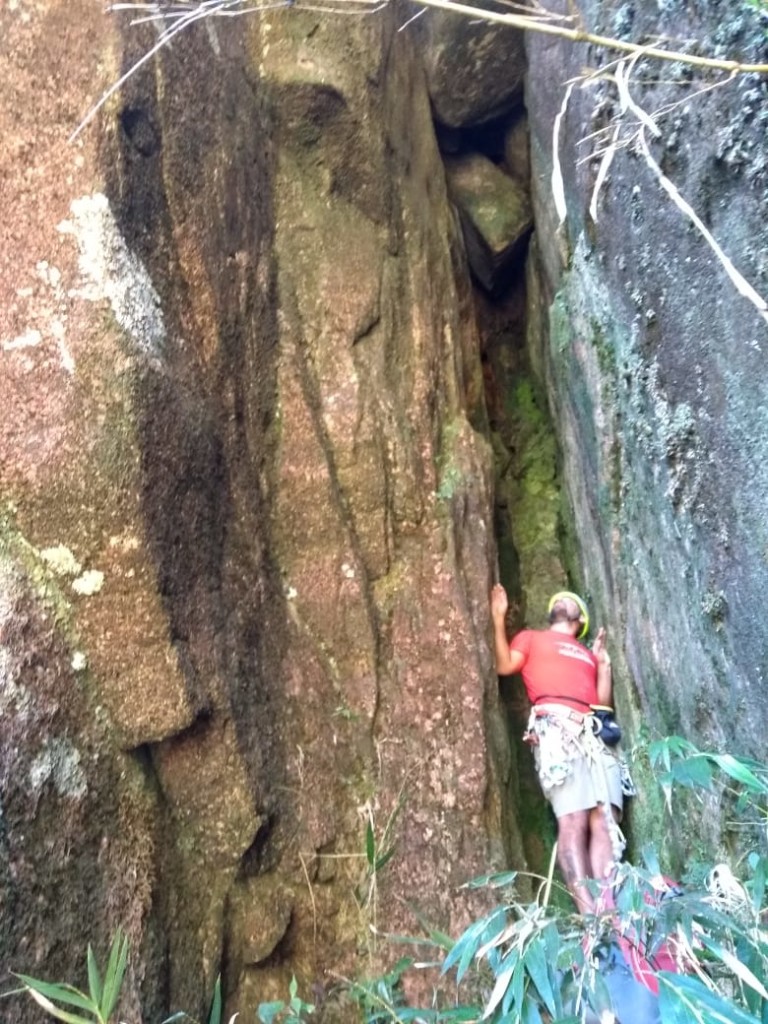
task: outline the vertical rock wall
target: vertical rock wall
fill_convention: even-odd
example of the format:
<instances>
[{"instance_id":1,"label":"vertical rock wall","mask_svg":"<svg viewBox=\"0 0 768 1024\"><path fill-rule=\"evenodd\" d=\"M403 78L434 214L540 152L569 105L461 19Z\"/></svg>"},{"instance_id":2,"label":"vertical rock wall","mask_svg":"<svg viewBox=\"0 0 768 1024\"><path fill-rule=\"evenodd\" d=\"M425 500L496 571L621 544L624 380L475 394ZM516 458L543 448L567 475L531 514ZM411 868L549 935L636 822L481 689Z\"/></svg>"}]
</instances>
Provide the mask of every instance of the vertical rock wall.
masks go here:
<instances>
[{"instance_id":1,"label":"vertical rock wall","mask_svg":"<svg viewBox=\"0 0 768 1024\"><path fill-rule=\"evenodd\" d=\"M500 862L514 832L508 809L500 807L497 778L506 756L485 635L485 595L491 558L490 451L480 432L485 427L477 339L472 323L454 216L450 213L422 75L387 19L330 21L288 14L261 21L262 75L275 128L275 255L280 308L272 542L282 579L290 632L282 673L289 704L284 725L297 832L280 865L291 884L297 953L314 972L335 946L337 967L349 972L376 961L375 930L412 929L409 903L453 930L466 920L467 906L455 893L469 866ZM264 984L256 967L245 984Z\"/></svg>"},{"instance_id":2,"label":"vertical rock wall","mask_svg":"<svg viewBox=\"0 0 768 1024\"><path fill-rule=\"evenodd\" d=\"M573 531L579 542L581 578L611 632L619 673L619 703L624 720L657 735L676 731L704 746L761 756L767 713L761 608L766 581L764 348L768 340L765 321L728 279L709 247L660 188L635 144L620 146L600 195L596 224L587 212L600 161L583 159L611 136L586 137L609 126L618 109L615 87L605 83L574 91L563 119L560 150L569 217L559 231L550 190L553 126L569 79L608 60L605 52L533 35L528 40L530 72L527 85L538 252L530 276L530 344L548 388L561 444ZM649 114L669 105L657 118L662 137L650 143L655 157L746 277L764 296L768 288L762 226L768 209L764 121L768 86L764 77L747 74L697 97L697 90L716 81L715 73L641 60L634 65L629 89ZM580 4L584 23L593 31L641 41L653 35L695 41L698 50L718 57L766 61L765 36L754 8L711 1L689 15L675 4L658 5L658 11L627 4ZM642 835L648 804L639 800L636 831ZM717 812L708 821L717 829Z\"/></svg>"},{"instance_id":3,"label":"vertical rock wall","mask_svg":"<svg viewBox=\"0 0 768 1024\"><path fill-rule=\"evenodd\" d=\"M129 932L133 951L123 1013L136 1022L182 1008L202 1016L220 970L233 1012L285 994L292 973L333 1012L333 974L375 967L383 955L375 931L413 931L412 906L440 928L457 931L473 908L456 886L520 849L512 808L499 800L510 762L486 637L486 597L493 558L491 479L478 348L461 248L436 147L425 83L407 40L388 17L323 19L290 11L190 30L133 77L74 145L66 138L90 103L155 41L155 34L103 19L91 7L53 3L5 6L1 15L11 101L4 107L3 206L2 388L14 413L2 421L0 864L3 967L80 982L86 942L103 949L117 924ZM9 1022L35 1019L26 1003L8 1004Z\"/></svg>"}]
</instances>

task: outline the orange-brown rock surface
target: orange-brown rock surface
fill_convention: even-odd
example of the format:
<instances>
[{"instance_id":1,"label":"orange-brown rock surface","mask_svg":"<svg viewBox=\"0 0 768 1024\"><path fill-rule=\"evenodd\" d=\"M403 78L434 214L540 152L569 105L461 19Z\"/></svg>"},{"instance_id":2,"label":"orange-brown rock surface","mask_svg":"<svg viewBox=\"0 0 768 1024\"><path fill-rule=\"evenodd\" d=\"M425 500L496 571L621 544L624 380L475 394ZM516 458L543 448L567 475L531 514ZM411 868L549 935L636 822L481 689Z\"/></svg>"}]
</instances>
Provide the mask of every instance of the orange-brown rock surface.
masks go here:
<instances>
[{"instance_id":1,"label":"orange-brown rock surface","mask_svg":"<svg viewBox=\"0 0 768 1024\"><path fill-rule=\"evenodd\" d=\"M411 906L444 930L457 931L472 909L459 884L505 859L516 829L499 796L508 756L488 647L485 602L493 558L490 448L486 440L478 346L456 221L448 205L423 74L392 17L337 19L287 11L190 30L137 72L73 143L67 138L99 94L153 43L154 34L102 16L92 5L39 1L2 7L4 70L0 348L3 401L0 556L0 881L0 962L3 968L77 981L88 941L103 949L118 924L131 936L132 956L124 1013L139 1022L182 1008L202 1015L220 970L233 1011L284 995L292 972L321 1001L334 976L379 963L382 932L415 930ZM28 1005L9 1002L10 1021L31 1020Z\"/></svg>"}]
</instances>

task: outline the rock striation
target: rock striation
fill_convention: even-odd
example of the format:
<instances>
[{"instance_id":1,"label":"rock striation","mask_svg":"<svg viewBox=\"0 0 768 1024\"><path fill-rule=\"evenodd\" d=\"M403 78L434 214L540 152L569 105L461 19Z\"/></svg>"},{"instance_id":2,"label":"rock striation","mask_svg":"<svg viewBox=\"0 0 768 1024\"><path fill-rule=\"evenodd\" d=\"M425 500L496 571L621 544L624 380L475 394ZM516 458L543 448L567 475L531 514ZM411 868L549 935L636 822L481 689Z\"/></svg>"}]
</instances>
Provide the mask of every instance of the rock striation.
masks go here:
<instances>
[{"instance_id":1,"label":"rock striation","mask_svg":"<svg viewBox=\"0 0 768 1024\"><path fill-rule=\"evenodd\" d=\"M455 934L482 905L461 883L496 867L546 865L548 822L517 738L525 712L513 683L499 687L491 661L486 599L498 568L514 597L514 624L537 624L547 593L568 583L585 588L610 633L625 731L680 732L701 744L756 754L766 717L759 616L765 577L763 322L664 194L636 142L624 136L593 206L602 143L613 134L621 106L609 81L572 91L559 132L566 223L552 200L553 128L567 85L603 55L550 37L527 39L526 117L520 108L524 63L517 33L433 12L405 28L393 8L363 17L273 7L253 18L206 20L139 67L74 143L68 137L92 102L155 44L155 28L103 17L86 1L41 0L0 9L7 101L0 111L3 217L0 233L0 599L0 965L80 984L87 943L102 953L119 925L132 943L121 1017L154 1022L181 1008L203 1019L220 973L229 1015L286 995L293 974L328 1022L356 1019L333 978L383 968L396 956L380 934L414 932L421 922ZM674 67L667 83L638 60L629 87L646 109L669 111L651 153L759 290L766 291L764 80L747 76L697 97L687 69ZM765 46L754 11L724 18L715 0L688 11L583 2L584 24L621 37L694 36L721 54L761 55ZM9 1024L42 1020L19 998L3 1005ZM638 833L659 826L650 801L634 820Z\"/></svg>"},{"instance_id":2,"label":"rock striation","mask_svg":"<svg viewBox=\"0 0 768 1024\"><path fill-rule=\"evenodd\" d=\"M411 908L446 931L461 929L480 904L458 886L521 848L513 807L502 797L511 759L486 637L486 599L494 558L492 476L478 342L458 221L449 201L422 66L392 15L348 21L291 11L197 27L137 71L75 144L66 139L95 96L153 45L154 34L52 1L1 12L13 101L4 109L4 184L18 196L2 229L2 376L13 418L3 420L0 644L3 926L0 959L4 968L78 981L87 942L104 951L115 927L125 928L133 949L122 1011L127 1020L156 1020L181 1008L202 1018L221 972L230 1014L285 995L293 973L333 1021L340 1019L331 975L384 965L394 955L376 936L417 927ZM29 1005L9 1002L7 1021L33 1020ZM70 75L53 42L61 34L77 73Z\"/></svg>"}]
</instances>

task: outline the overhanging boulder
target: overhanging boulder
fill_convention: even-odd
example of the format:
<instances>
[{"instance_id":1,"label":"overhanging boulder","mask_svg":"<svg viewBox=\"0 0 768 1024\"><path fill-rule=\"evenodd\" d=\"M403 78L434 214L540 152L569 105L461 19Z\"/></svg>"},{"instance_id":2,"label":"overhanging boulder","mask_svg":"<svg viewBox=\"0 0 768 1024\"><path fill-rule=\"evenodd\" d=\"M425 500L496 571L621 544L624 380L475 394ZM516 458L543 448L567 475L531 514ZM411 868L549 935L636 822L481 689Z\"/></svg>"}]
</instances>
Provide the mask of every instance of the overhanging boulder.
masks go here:
<instances>
[{"instance_id":1,"label":"overhanging boulder","mask_svg":"<svg viewBox=\"0 0 768 1024\"><path fill-rule=\"evenodd\" d=\"M522 89L525 66L523 34L515 29L440 10L430 10L420 19L429 92L435 118L446 126L458 128L485 123L507 113L522 101Z\"/></svg>"},{"instance_id":2,"label":"overhanging boulder","mask_svg":"<svg viewBox=\"0 0 768 1024\"><path fill-rule=\"evenodd\" d=\"M469 264L473 274L485 289L492 292L498 290L506 279L508 270L524 249L533 225L531 205L527 189L504 173L490 160L478 153L449 159L445 162L449 193L458 211L462 226Z\"/></svg>"}]
</instances>

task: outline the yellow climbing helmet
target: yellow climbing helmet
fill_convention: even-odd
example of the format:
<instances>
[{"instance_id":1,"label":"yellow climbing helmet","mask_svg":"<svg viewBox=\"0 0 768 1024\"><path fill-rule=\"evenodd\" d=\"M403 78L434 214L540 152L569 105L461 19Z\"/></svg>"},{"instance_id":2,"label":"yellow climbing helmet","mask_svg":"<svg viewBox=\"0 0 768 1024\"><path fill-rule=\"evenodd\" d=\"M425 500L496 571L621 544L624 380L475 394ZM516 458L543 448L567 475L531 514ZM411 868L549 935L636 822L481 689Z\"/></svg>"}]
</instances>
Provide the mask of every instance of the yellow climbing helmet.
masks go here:
<instances>
[{"instance_id":1,"label":"yellow climbing helmet","mask_svg":"<svg viewBox=\"0 0 768 1024\"><path fill-rule=\"evenodd\" d=\"M584 638L588 633L590 624L589 615L586 604L580 596L572 592L562 591L553 595L550 599L547 610L550 615L557 600L565 599L569 599L575 602L580 612L580 616L583 620L583 625L576 638L580 640Z\"/></svg>"}]
</instances>

